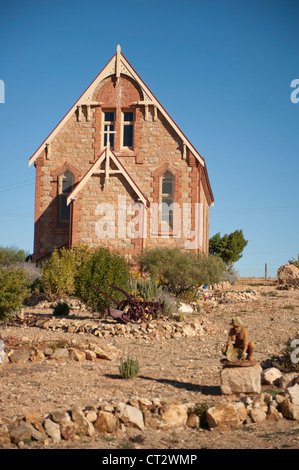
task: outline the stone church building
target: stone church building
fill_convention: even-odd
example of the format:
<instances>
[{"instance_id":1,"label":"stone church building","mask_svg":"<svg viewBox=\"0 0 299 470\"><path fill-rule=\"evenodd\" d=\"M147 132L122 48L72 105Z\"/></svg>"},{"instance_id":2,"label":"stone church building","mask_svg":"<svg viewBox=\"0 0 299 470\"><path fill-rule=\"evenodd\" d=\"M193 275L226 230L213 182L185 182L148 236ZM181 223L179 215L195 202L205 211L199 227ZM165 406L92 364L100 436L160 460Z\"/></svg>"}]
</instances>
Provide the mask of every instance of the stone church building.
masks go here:
<instances>
[{"instance_id":1,"label":"stone church building","mask_svg":"<svg viewBox=\"0 0 299 470\"><path fill-rule=\"evenodd\" d=\"M205 161L150 90L124 56L118 45L117 52L28 161L36 167L34 257L37 262L47 258L55 248L70 247L80 243L117 249L126 254L137 254L145 249L160 246L179 246L186 249L208 253L209 231L209 209L214 201Z\"/></svg>"}]
</instances>

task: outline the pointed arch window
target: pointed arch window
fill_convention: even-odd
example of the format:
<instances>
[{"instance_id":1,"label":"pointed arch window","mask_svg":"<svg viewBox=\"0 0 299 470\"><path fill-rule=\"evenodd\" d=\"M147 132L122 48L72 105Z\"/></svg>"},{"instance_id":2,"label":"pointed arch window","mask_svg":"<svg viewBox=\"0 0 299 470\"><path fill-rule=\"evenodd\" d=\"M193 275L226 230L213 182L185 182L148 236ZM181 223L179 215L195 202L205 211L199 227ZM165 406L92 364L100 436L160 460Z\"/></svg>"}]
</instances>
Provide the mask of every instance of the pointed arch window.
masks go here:
<instances>
[{"instance_id":1,"label":"pointed arch window","mask_svg":"<svg viewBox=\"0 0 299 470\"><path fill-rule=\"evenodd\" d=\"M74 186L74 175L71 171L67 170L59 176L58 181L58 196L59 200L58 217L59 222L65 223L70 221L70 205L67 205L67 197L71 192Z\"/></svg>"},{"instance_id":2,"label":"pointed arch window","mask_svg":"<svg viewBox=\"0 0 299 470\"><path fill-rule=\"evenodd\" d=\"M168 170L161 176L160 183L160 193L161 215L161 228L168 226L173 230L173 214L174 208L173 206L174 202L175 180L175 176Z\"/></svg>"}]
</instances>

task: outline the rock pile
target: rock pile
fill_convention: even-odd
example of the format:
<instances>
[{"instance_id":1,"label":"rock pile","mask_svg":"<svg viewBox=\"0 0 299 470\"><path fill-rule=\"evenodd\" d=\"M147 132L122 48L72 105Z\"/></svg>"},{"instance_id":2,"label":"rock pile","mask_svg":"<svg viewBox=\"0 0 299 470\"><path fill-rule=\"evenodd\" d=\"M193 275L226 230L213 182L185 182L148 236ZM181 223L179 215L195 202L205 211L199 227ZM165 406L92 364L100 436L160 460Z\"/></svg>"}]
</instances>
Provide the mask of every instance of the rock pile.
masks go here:
<instances>
[{"instance_id":1,"label":"rock pile","mask_svg":"<svg viewBox=\"0 0 299 470\"><path fill-rule=\"evenodd\" d=\"M83 437L94 438L98 433L114 434L127 428L133 428L143 431L147 428L162 429L183 426L194 427L194 420L189 420L190 408L195 404L169 403L163 403L158 399L133 398L126 402L120 402L115 404L103 403L98 407L88 406L83 409L77 406L67 411L55 410L45 415L33 414L11 418L0 417L0 445L7 445L11 443L21 446L32 441L38 441L44 446L50 443L65 440L79 439Z\"/></svg>"},{"instance_id":2,"label":"rock pile","mask_svg":"<svg viewBox=\"0 0 299 470\"><path fill-rule=\"evenodd\" d=\"M53 347L49 346L44 347L42 346L25 346L20 345L19 347L9 349L5 355L5 362L8 362L18 364L23 364L29 362L37 363L38 362L43 362L47 360L73 360L79 362L86 361L93 361L98 359L111 361L121 357L121 352L114 347L106 344L100 346L87 341L85 344L77 344L73 342L75 344L68 345L66 344L60 347L53 345Z\"/></svg>"},{"instance_id":3,"label":"rock pile","mask_svg":"<svg viewBox=\"0 0 299 470\"><path fill-rule=\"evenodd\" d=\"M162 339L167 339L179 337L194 336L204 334L204 327L201 319L196 319L188 321L170 321L168 317L150 321L146 323L137 324L129 323L123 324L111 319L97 321L92 319L84 320L80 319L58 318L51 315L35 315L28 313L22 320L22 324L32 327L36 327L59 332L63 332L83 334L86 333L92 334L100 338L106 338L112 336L126 336L126 338L138 338L147 340Z\"/></svg>"}]
</instances>

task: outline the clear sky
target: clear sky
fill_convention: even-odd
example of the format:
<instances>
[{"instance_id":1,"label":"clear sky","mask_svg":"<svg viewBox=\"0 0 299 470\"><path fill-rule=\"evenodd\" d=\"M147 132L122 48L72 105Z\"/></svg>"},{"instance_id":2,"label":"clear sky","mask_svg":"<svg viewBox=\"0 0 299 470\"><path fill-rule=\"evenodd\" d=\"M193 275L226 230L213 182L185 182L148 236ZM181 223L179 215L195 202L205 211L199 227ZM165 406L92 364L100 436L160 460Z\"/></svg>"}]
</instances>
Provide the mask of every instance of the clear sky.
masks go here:
<instances>
[{"instance_id":1,"label":"clear sky","mask_svg":"<svg viewBox=\"0 0 299 470\"><path fill-rule=\"evenodd\" d=\"M90 0L0 0L0 79L5 86L4 100L0 100L0 245L15 245L32 253L33 249L35 168L27 165L31 156L114 54L118 43L128 60L206 161L215 200L210 219L210 237L219 231L221 235L242 229L248 244L236 268L242 276L263 276L266 262L269 276L275 276L279 266L299 253L299 196L298 189L299 167L299 103L291 102L291 82L299 77L299 2L295 0L188 0L114 1Z\"/></svg>"}]
</instances>

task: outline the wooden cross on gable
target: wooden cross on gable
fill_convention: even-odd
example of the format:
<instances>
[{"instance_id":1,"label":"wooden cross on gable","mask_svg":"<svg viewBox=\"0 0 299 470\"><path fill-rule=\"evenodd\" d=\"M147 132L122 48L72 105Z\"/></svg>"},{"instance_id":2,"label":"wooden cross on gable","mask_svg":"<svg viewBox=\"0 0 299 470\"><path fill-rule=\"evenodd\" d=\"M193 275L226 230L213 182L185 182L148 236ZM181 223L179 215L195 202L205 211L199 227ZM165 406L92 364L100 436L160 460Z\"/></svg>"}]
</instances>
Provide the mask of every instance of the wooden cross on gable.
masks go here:
<instances>
[{"instance_id":1,"label":"wooden cross on gable","mask_svg":"<svg viewBox=\"0 0 299 470\"><path fill-rule=\"evenodd\" d=\"M107 125L107 130L104 130L103 132L104 136L106 133L107 137L106 153L105 170L105 177L107 185L109 184L110 166L110 138L111 134L116 134L116 131L112 131L111 129L111 125Z\"/></svg>"}]
</instances>

